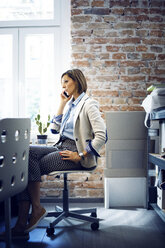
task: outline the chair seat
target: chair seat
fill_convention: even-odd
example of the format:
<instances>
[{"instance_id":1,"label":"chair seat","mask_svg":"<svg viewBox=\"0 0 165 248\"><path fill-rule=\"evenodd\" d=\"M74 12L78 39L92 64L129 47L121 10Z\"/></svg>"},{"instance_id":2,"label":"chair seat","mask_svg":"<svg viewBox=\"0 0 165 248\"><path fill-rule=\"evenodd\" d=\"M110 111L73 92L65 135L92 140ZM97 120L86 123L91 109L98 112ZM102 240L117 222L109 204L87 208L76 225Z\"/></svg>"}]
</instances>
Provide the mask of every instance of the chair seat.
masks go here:
<instances>
[{"instance_id":1,"label":"chair seat","mask_svg":"<svg viewBox=\"0 0 165 248\"><path fill-rule=\"evenodd\" d=\"M66 170L58 171L54 171L48 174L48 175L52 176L56 174L61 174L68 173L66 174L72 173L76 173L89 172L93 171L97 168L95 166L94 170L92 167L90 170L90 168L82 170Z\"/></svg>"}]
</instances>

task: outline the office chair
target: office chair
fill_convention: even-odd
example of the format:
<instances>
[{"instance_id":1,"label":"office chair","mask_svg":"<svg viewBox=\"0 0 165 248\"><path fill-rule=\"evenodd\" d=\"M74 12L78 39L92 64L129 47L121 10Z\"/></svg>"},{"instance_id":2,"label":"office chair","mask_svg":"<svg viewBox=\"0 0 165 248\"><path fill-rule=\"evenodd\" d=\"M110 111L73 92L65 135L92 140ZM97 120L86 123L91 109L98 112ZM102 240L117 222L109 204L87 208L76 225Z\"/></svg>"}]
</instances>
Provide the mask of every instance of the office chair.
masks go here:
<instances>
[{"instance_id":1,"label":"office chair","mask_svg":"<svg viewBox=\"0 0 165 248\"><path fill-rule=\"evenodd\" d=\"M5 206L5 220L6 242L6 247L11 247L11 232L10 227L11 215L11 211L10 198L24 190L26 188L28 181L28 163L29 151L30 129L30 119L26 118L7 118L0 120L0 202L4 200Z\"/></svg>"},{"instance_id":2,"label":"office chair","mask_svg":"<svg viewBox=\"0 0 165 248\"><path fill-rule=\"evenodd\" d=\"M75 170L69 171L71 170L63 171L54 171L48 175L63 174L64 181L63 196L63 208L61 208L57 206L55 212L49 212L47 216L45 217L56 217L56 219L52 222L49 225L46 230L48 236L50 236L54 234L55 228L54 228L59 222L65 218L70 217L77 219L86 221L91 222L91 229L94 230L98 230L99 226L99 218L97 218L97 209L95 208L86 209L74 210L73 211L69 210L69 197L67 181L67 176L69 173L88 172L92 171L95 169L88 170ZM85 213L89 213L92 215L88 216L82 214L87 214Z\"/></svg>"}]
</instances>

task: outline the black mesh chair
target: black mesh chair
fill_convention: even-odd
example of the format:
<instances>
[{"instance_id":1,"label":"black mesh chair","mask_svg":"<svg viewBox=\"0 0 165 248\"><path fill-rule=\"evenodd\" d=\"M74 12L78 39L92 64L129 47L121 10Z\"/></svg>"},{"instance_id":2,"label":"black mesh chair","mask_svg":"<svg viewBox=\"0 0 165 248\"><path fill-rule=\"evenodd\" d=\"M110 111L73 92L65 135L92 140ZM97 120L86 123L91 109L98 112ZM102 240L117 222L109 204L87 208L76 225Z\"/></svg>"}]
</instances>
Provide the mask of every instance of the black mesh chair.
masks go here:
<instances>
[{"instance_id":1,"label":"black mesh chair","mask_svg":"<svg viewBox=\"0 0 165 248\"><path fill-rule=\"evenodd\" d=\"M50 211L46 217L55 217L55 220L49 224L49 226L46 231L48 236L49 236L53 235L55 230L55 226L62 220L68 217L70 217L81 220L86 221L91 223L91 229L93 230L97 230L99 227L99 218L97 218L97 208L84 209L72 210L69 209L69 196L67 180L67 175L70 173L88 172L92 172L95 169L90 170L84 170L60 171L56 171L49 174L49 175L62 174L63 174L64 183L63 194L63 208L58 207L57 205L56 210L57 211L51 212ZM90 216L85 215L83 214L88 214L86 213L90 213Z\"/></svg>"},{"instance_id":2,"label":"black mesh chair","mask_svg":"<svg viewBox=\"0 0 165 248\"><path fill-rule=\"evenodd\" d=\"M28 163L29 151L30 129L30 118L8 118L6 119L1 119L0 122L0 202L4 201L5 205L5 220L6 242L6 247L11 247L11 230L10 228L11 214L10 197L14 196L22 191L26 188L28 181Z\"/></svg>"}]
</instances>

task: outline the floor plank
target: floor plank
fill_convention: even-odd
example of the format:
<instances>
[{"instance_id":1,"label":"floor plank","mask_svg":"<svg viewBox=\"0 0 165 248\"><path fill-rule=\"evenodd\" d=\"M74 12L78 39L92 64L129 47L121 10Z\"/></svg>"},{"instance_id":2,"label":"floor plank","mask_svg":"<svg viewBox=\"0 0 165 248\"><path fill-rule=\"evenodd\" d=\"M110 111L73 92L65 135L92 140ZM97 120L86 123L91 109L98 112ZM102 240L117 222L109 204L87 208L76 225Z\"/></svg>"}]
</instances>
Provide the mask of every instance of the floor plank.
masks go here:
<instances>
[{"instance_id":1,"label":"floor plank","mask_svg":"<svg viewBox=\"0 0 165 248\"><path fill-rule=\"evenodd\" d=\"M53 237L48 237L46 234L46 227L52 219L52 217L46 218L42 221L38 227L30 233L30 238L28 242L22 241L14 241L12 244L12 248L51 248L57 247L60 248L98 248L102 247L107 248L144 248L148 247L153 248L164 248L165 240L165 224L153 210L148 210L140 208L105 209L102 204L98 204L98 216L101 220L100 223L100 227L98 231L92 231L90 227L90 223L86 223L69 218L60 222L55 229L55 233ZM78 204L72 204L72 207L93 207L97 204ZM50 211L55 209L52 204L45 204L46 209ZM4 248L5 246L4 242L0 242L0 247ZM2 230L3 224L1 221L0 229ZM16 218L12 218L13 225Z\"/></svg>"}]
</instances>

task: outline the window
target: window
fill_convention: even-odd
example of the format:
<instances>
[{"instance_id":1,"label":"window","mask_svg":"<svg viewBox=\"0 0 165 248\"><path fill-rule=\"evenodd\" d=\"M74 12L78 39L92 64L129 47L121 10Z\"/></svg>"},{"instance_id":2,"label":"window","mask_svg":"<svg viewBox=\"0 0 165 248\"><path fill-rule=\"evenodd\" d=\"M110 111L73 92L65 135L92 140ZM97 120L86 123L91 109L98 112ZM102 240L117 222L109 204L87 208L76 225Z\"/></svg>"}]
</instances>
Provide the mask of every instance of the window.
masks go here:
<instances>
[{"instance_id":1,"label":"window","mask_svg":"<svg viewBox=\"0 0 165 248\"><path fill-rule=\"evenodd\" d=\"M14 85L18 83L17 77L18 77L17 73L18 69L17 57L18 43L18 38L16 35L16 31L12 29L0 29L0 48L1 46L0 53L0 88L1 95L0 114L0 118L4 117L8 117L17 116L16 111L16 101L18 100L14 101L14 100L17 94L15 90L16 88ZM14 62L15 59L15 64Z\"/></svg>"},{"instance_id":2,"label":"window","mask_svg":"<svg viewBox=\"0 0 165 248\"><path fill-rule=\"evenodd\" d=\"M1 0L0 3L0 18L1 26L31 26L38 25L36 26L51 25L60 25L60 7L64 4L61 2L65 2L64 3L66 7L67 1L62 0L62 1L58 0L11 0L5 1L7 0Z\"/></svg>"},{"instance_id":3,"label":"window","mask_svg":"<svg viewBox=\"0 0 165 248\"><path fill-rule=\"evenodd\" d=\"M60 5L58 0L52 0L46 1L48 4L47 9L44 9L45 0L38 1L32 0L13 0L8 2L5 13L0 18L5 19L10 14L9 20L16 18L19 24L21 14L26 17L26 25L12 26L15 21L10 22L12 27L8 27L7 21L2 21L2 24L7 26L0 28L0 64L1 68L0 73L0 89L1 93L0 118L9 117L30 117L32 121L32 129L35 129L34 119L37 113L40 112L43 119L47 119L48 114L54 115L56 111L58 98L61 88L60 81L60 77L63 72L69 68L70 56L70 44L69 42L70 38L69 25L70 15L69 0L61 0ZM47 25L47 20L43 26L36 26L35 19L40 18L52 18L52 9L57 9L53 6L57 3L58 11L58 17L61 16L59 24L59 17L57 23L59 25ZM21 6L30 6L35 3L34 7L38 7L37 2L41 2L40 6L39 13L45 10L45 13L39 15L35 10L36 17L31 13L35 20L33 21L31 19L28 27L28 14L25 16L25 10L29 13L27 8L21 10ZM0 14L2 10L4 1L0 1ZM54 24L56 21L54 18Z\"/></svg>"}]
</instances>

